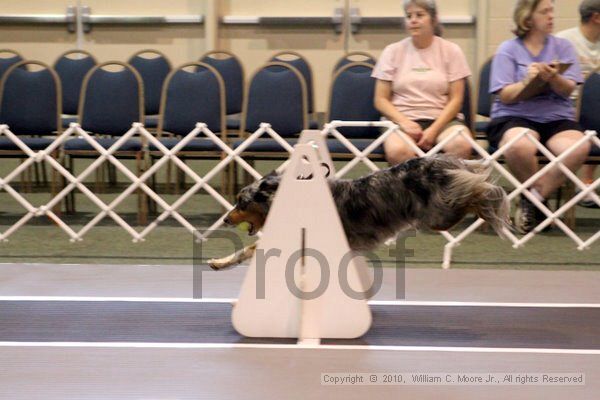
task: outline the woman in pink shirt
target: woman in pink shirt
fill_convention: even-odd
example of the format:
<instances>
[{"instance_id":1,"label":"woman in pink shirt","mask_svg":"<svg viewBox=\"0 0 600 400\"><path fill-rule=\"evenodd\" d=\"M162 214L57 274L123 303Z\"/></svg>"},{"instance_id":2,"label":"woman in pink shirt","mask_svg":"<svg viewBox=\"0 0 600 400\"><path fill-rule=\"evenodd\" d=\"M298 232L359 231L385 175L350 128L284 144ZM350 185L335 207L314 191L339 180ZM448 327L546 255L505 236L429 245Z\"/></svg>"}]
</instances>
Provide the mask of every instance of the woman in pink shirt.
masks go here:
<instances>
[{"instance_id":1,"label":"woman in pink shirt","mask_svg":"<svg viewBox=\"0 0 600 400\"><path fill-rule=\"evenodd\" d=\"M464 116L459 113L462 106L466 79L471 73L464 55L459 46L440 37L441 29L437 14L437 8L434 0L404 0L404 8L406 16L406 25L410 36L385 48L372 74L377 80L374 99L375 107L386 117L398 125L425 152L460 128L467 134L471 134L463 122ZM383 145L387 160L392 165L417 156L413 150L397 135L390 135ZM467 159L471 153L471 145L462 136L457 136L444 146L445 152Z\"/></svg>"}]
</instances>

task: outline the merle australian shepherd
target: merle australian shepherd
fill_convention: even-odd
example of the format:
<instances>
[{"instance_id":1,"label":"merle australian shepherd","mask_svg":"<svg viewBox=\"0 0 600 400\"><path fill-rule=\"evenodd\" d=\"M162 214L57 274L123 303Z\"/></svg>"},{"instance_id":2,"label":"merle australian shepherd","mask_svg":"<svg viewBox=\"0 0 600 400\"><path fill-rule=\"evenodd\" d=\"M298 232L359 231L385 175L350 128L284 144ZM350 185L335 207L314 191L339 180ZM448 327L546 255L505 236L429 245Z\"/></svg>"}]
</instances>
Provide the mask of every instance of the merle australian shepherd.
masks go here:
<instances>
[{"instance_id":1,"label":"merle australian shepherd","mask_svg":"<svg viewBox=\"0 0 600 400\"><path fill-rule=\"evenodd\" d=\"M490 178L491 169L476 161L467 161L444 155L438 155L418 158L378 171L357 179L329 179L328 183L352 251L370 251L404 230L412 228L445 231L459 223L467 214L472 213L484 219L500 236L504 236L503 230L510 227L508 198L503 188L493 183ZM225 223L235 225L245 222L249 224L249 234L254 236L262 227L267 217L271 204L282 177L274 172L240 190L234 208L226 215ZM251 245L225 258L209 260L209 265L214 269L220 269L240 263L253 255L256 245Z\"/></svg>"}]
</instances>

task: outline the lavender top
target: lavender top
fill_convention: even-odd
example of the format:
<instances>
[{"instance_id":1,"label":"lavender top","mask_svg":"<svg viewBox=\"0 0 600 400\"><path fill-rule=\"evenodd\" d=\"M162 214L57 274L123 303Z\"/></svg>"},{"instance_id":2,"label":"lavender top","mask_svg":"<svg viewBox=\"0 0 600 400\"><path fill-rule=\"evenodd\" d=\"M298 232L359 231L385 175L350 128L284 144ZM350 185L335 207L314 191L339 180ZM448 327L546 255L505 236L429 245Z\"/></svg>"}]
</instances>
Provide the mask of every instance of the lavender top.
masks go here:
<instances>
[{"instance_id":1,"label":"lavender top","mask_svg":"<svg viewBox=\"0 0 600 400\"><path fill-rule=\"evenodd\" d=\"M573 63L562 76L579 84L583 82L583 78L575 49L569 41L549 35L543 48L538 56L533 56L521 39L517 38L503 42L499 48L493 59L490 81L490 93L496 93L508 85L518 82L526 76L528 66L532 63L537 62L549 63L557 60L563 63ZM513 116L525 118L536 122L543 123L564 119L575 120L575 109L569 97L564 97L549 89L545 93L530 99L512 104L503 104L497 96L491 110L491 118Z\"/></svg>"}]
</instances>

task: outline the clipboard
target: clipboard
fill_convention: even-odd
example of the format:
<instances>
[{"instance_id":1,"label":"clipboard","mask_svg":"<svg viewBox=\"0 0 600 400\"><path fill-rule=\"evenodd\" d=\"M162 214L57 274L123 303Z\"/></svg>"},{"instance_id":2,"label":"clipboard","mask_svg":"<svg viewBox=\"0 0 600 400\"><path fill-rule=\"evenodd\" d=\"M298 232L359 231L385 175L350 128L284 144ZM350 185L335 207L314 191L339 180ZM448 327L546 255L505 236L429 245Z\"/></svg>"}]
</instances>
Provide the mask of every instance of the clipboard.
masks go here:
<instances>
[{"instance_id":1,"label":"clipboard","mask_svg":"<svg viewBox=\"0 0 600 400\"><path fill-rule=\"evenodd\" d=\"M522 90L516 98L515 101L524 101L541 94L549 88L549 83L545 81L538 75L527 84ZM558 74L563 74L573 63L558 63Z\"/></svg>"}]
</instances>

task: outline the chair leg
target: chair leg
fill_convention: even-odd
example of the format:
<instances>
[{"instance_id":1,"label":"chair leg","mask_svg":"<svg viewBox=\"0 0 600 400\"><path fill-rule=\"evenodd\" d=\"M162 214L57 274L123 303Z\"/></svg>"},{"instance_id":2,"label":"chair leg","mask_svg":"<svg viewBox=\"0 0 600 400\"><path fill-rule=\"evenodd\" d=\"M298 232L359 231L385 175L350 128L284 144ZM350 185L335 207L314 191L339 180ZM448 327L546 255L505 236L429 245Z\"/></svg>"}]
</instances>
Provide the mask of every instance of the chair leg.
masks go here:
<instances>
[{"instance_id":1,"label":"chair leg","mask_svg":"<svg viewBox=\"0 0 600 400\"><path fill-rule=\"evenodd\" d=\"M109 184L113 187L117 185L117 175L116 166L111 163L108 163L107 166L108 180Z\"/></svg>"},{"instance_id":2,"label":"chair leg","mask_svg":"<svg viewBox=\"0 0 600 400\"><path fill-rule=\"evenodd\" d=\"M102 178L103 180L103 168L106 166L102 165L99 168L95 169L94 173L95 175L94 189L96 194L98 194L102 192L101 183Z\"/></svg>"},{"instance_id":3,"label":"chair leg","mask_svg":"<svg viewBox=\"0 0 600 400\"><path fill-rule=\"evenodd\" d=\"M185 174L180 168L176 168L175 173L175 194L178 195L182 192L180 191L185 191ZM179 157L182 162L186 164L186 160L184 156L180 155Z\"/></svg>"},{"instance_id":4,"label":"chair leg","mask_svg":"<svg viewBox=\"0 0 600 400\"><path fill-rule=\"evenodd\" d=\"M48 179L46 165L47 164L43 163L41 165L42 179L42 183L45 185L43 186L47 186L49 182Z\"/></svg>"},{"instance_id":5,"label":"chair leg","mask_svg":"<svg viewBox=\"0 0 600 400\"><path fill-rule=\"evenodd\" d=\"M20 175L20 190L23 192L27 192L27 185L28 175L29 169L27 168L21 172ZM25 161L24 157L19 159L19 160L21 164Z\"/></svg>"},{"instance_id":6,"label":"chair leg","mask_svg":"<svg viewBox=\"0 0 600 400\"><path fill-rule=\"evenodd\" d=\"M226 199L229 198L228 186L229 170L230 166L228 165L221 171L220 176L220 181L221 179L220 186L220 191L221 193Z\"/></svg>"},{"instance_id":7,"label":"chair leg","mask_svg":"<svg viewBox=\"0 0 600 400\"><path fill-rule=\"evenodd\" d=\"M249 173L245 170L244 171L244 186L246 186L250 184L254 181L254 177ZM249 159L248 162L248 164L254 168L255 168L255 160Z\"/></svg>"},{"instance_id":8,"label":"chair leg","mask_svg":"<svg viewBox=\"0 0 600 400\"><path fill-rule=\"evenodd\" d=\"M231 192L232 190L232 196L236 196L239 191L240 187L239 179L239 167L237 163L235 163L234 166L232 173L233 175L232 183L232 187Z\"/></svg>"},{"instance_id":9,"label":"chair leg","mask_svg":"<svg viewBox=\"0 0 600 400\"><path fill-rule=\"evenodd\" d=\"M157 206L155 201L148 197L147 205L148 209L148 214L156 215L157 211ZM157 181L156 174L151 174L153 175L149 178L150 180L149 187L156 193L158 193L157 185ZM153 164L153 158L148 155L145 160L145 170L144 172L151 168Z\"/></svg>"},{"instance_id":10,"label":"chair leg","mask_svg":"<svg viewBox=\"0 0 600 400\"><path fill-rule=\"evenodd\" d=\"M143 189L142 190L139 186L137 190L138 210L138 225L146 225L148 212L147 207L147 196ZM138 152L136 155L136 169L137 177L141 176L144 168L142 158L142 152Z\"/></svg>"},{"instance_id":11,"label":"chair leg","mask_svg":"<svg viewBox=\"0 0 600 400\"><path fill-rule=\"evenodd\" d=\"M576 226L576 206L572 207L564 213L564 219L565 223L569 228L574 229ZM572 198L575 194L575 184L571 181L567 181L564 185L564 189L563 187L565 202ZM557 198L557 203L559 202L560 198ZM557 204L557 209L559 208L559 204Z\"/></svg>"},{"instance_id":12,"label":"chair leg","mask_svg":"<svg viewBox=\"0 0 600 400\"><path fill-rule=\"evenodd\" d=\"M40 172L40 168L38 163L35 163L32 165L33 169L33 176L34 174L35 185L39 187L40 183L41 185Z\"/></svg>"},{"instance_id":13,"label":"chair leg","mask_svg":"<svg viewBox=\"0 0 600 400\"><path fill-rule=\"evenodd\" d=\"M72 214L76 213L76 196L75 189L71 191L70 192L66 199L66 209L67 213L72 213ZM71 174L75 176L74 165L74 160L72 156L69 156L68 159L68 168L67 168Z\"/></svg>"},{"instance_id":14,"label":"chair leg","mask_svg":"<svg viewBox=\"0 0 600 400\"><path fill-rule=\"evenodd\" d=\"M59 174L57 170L53 168L52 173L50 184L50 191L53 200L59 192L59 187L60 189L64 188L64 180L62 179L62 175ZM54 206L52 210L57 216L61 217L62 213L61 206L60 202ZM56 150L49 156L55 159L59 163L64 166L62 162L61 155ZM45 161L42 165L42 169L45 179L46 177Z\"/></svg>"},{"instance_id":15,"label":"chair leg","mask_svg":"<svg viewBox=\"0 0 600 400\"><path fill-rule=\"evenodd\" d=\"M173 164L171 160L167 161L166 181L166 192L170 194L172 194L173 193L171 185L171 177L173 166Z\"/></svg>"}]
</instances>

